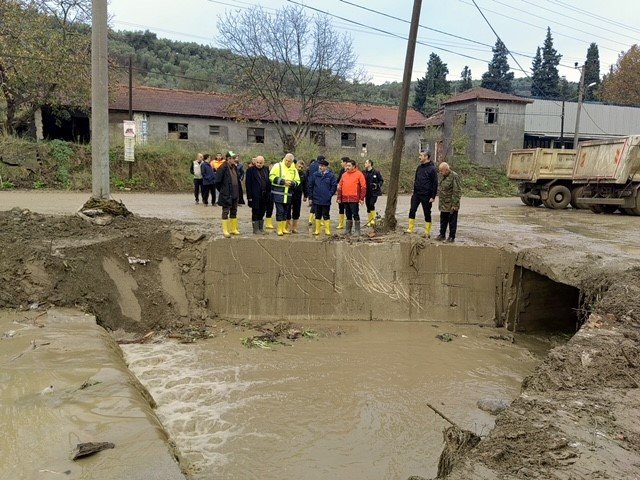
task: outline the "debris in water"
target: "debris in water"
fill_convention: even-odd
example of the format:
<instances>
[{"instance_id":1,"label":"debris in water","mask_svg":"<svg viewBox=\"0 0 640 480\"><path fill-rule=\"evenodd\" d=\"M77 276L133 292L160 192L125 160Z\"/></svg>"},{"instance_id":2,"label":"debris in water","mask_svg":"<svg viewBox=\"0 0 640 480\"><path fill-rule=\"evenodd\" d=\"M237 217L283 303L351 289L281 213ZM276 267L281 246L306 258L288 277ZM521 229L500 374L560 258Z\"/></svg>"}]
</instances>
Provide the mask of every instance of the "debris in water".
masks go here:
<instances>
[{"instance_id":1,"label":"debris in water","mask_svg":"<svg viewBox=\"0 0 640 480\"><path fill-rule=\"evenodd\" d=\"M496 415L504 410L510 406L510 402L506 400L501 399L487 398L482 398L477 401L477 407L482 410L490 413Z\"/></svg>"},{"instance_id":2,"label":"debris in water","mask_svg":"<svg viewBox=\"0 0 640 480\"><path fill-rule=\"evenodd\" d=\"M54 389L53 385L49 385L51 386L47 387L40 392L41 395L46 395L54 393Z\"/></svg>"},{"instance_id":3,"label":"debris in water","mask_svg":"<svg viewBox=\"0 0 640 480\"><path fill-rule=\"evenodd\" d=\"M79 390L82 390L99 384L103 382L97 381L90 382L89 380L86 380L79 388Z\"/></svg>"},{"instance_id":4,"label":"debris in water","mask_svg":"<svg viewBox=\"0 0 640 480\"><path fill-rule=\"evenodd\" d=\"M146 265L151 262L147 259L143 259L131 256L128 256L127 259L130 265L137 264Z\"/></svg>"},{"instance_id":5,"label":"debris in water","mask_svg":"<svg viewBox=\"0 0 640 480\"><path fill-rule=\"evenodd\" d=\"M114 444L110 442L89 442L85 443L77 444L77 445L72 458L74 461L80 458L92 455L106 449L111 449L116 448Z\"/></svg>"},{"instance_id":6,"label":"debris in water","mask_svg":"<svg viewBox=\"0 0 640 480\"><path fill-rule=\"evenodd\" d=\"M456 334L448 333L444 333L442 334L435 335L437 336L435 337L444 342L450 342L454 339L453 338L459 336Z\"/></svg>"},{"instance_id":7,"label":"debris in water","mask_svg":"<svg viewBox=\"0 0 640 480\"><path fill-rule=\"evenodd\" d=\"M14 337L16 333L16 331L14 330L10 330L8 331L3 333L2 338L3 339L9 339Z\"/></svg>"}]
</instances>

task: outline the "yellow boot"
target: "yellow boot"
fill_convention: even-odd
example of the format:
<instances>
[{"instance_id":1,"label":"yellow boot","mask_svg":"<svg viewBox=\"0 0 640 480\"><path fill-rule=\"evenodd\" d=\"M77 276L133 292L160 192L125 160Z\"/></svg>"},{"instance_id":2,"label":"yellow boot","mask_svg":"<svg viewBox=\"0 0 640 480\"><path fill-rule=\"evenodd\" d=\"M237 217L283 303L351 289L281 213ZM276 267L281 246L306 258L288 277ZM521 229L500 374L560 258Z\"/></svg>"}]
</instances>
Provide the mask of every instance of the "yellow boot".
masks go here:
<instances>
[{"instance_id":1,"label":"yellow boot","mask_svg":"<svg viewBox=\"0 0 640 480\"><path fill-rule=\"evenodd\" d=\"M238 219L236 218L232 218L230 219L229 220L230 224L229 225L229 233L232 235L240 235L240 233L238 229Z\"/></svg>"},{"instance_id":2,"label":"yellow boot","mask_svg":"<svg viewBox=\"0 0 640 480\"><path fill-rule=\"evenodd\" d=\"M272 218L273 217L267 217L265 220L265 228L268 229L274 229Z\"/></svg>"},{"instance_id":3,"label":"yellow boot","mask_svg":"<svg viewBox=\"0 0 640 480\"><path fill-rule=\"evenodd\" d=\"M331 234L331 224L330 220L327 220L323 223L325 223L325 234L326 236L330 236Z\"/></svg>"},{"instance_id":4,"label":"yellow boot","mask_svg":"<svg viewBox=\"0 0 640 480\"><path fill-rule=\"evenodd\" d=\"M315 221L315 215L314 213L310 213L309 216L308 224L311 225L313 225Z\"/></svg>"},{"instance_id":5,"label":"yellow boot","mask_svg":"<svg viewBox=\"0 0 640 480\"><path fill-rule=\"evenodd\" d=\"M321 224L322 224L321 220L315 220L315 229L313 233L313 235L319 235L321 230Z\"/></svg>"},{"instance_id":6,"label":"yellow boot","mask_svg":"<svg viewBox=\"0 0 640 480\"><path fill-rule=\"evenodd\" d=\"M291 221L289 220L287 220L283 222L283 233L288 235L289 234L291 233Z\"/></svg>"},{"instance_id":7,"label":"yellow boot","mask_svg":"<svg viewBox=\"0 0 640 480\"><path fill-rule=\"evenodd\" d=\"M340 214L339 216L339 220L338 224L336 228L339 229L344 229L345 227L345 214Z\"/></svg>"},{"instance_id":8,"label":"yellow boot","mask_svg":"<svg viewBox=\"0 0 640 480\"><path fill-rule=\"evenodd\" d=\"M229 227L229 220L224 220L223 218L222 223L222 228L223 234L225 238L230 238Z\"/></svg>"},{"instance_id":9,"label":"yellow boot","mask_svg":"<svg viewBox=\"0 0 640 480\"><path fill-rule=\"evenodd\" d=\"M277 224L277 234L278 236L282 236L284 235L285 221L278 221Z\"/></svg>"},{"instance_id":10,"label":"yellow boot","mask_svg":"<svg viewBox=\"0 0 640 480\"><path fill-rule=\"evenodd\" d=\"M368 226L373 227L375 227L376 219L376 213L377 212L373 211L369 213L368 224Z\"/></svg>"},{"instance_id":11,"label":"yellow boot","mask_svg":"<svg viewBox=\"0 0 640 480\"><path fill-rule=\"evenodd\" d=\"M430 235L432 224L431 222L426 222L425 227L425 236L426 238L430 238Z\"/></svg>"},{"instance_id":12,"label":"yellow boot","mask_svg":"<svg viewBox=\"0 0 640 480\"><path fill-rule=\"evenodd\" d=\"M406 229L405 233L413 233L415 228L415 219L409 219L409 224L407 230Z\"/></svg>"}]
</instances>

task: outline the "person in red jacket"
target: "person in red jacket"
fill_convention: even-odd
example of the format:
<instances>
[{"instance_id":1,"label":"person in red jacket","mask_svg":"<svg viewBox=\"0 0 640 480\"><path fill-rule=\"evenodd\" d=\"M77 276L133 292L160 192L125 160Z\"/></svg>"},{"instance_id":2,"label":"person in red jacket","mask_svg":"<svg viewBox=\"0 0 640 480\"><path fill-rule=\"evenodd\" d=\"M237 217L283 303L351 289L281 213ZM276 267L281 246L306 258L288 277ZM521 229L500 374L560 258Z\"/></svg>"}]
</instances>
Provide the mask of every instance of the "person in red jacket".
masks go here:
<instances>
[{"instance_id":1,"label":"person in red jacket","mask_svg":"<svg viewBox=\"0 0 640 480\"><path fill-rule=\"evenodd\" d=\"M350 236L353 226L355 229L355 234L360 236L360 225L359 206L364 203L366 195L366 181L362 172L357 168L355 160L345 157L342 159L345 163L345 173L341 176L338 188L337 202L344 204L346 217L345 234Z\"/></svg>"}]
</instances>

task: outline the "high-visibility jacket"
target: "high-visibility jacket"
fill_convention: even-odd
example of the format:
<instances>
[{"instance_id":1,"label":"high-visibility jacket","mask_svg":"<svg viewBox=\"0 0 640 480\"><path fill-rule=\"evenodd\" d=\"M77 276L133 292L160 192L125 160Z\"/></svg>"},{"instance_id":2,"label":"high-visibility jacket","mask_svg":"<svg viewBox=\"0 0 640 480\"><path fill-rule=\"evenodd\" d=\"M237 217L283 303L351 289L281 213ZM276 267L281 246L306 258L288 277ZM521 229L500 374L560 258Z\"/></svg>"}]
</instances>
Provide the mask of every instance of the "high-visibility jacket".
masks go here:
<instances>
[{"instance_id":1,"label":"high-visibility jacket","mask_svg":"<svg viewBox=\"0 0 640 480\"><path fill-rule=\"evenodd\" d=\"M218 160L219 159L212 159L210 163L211 167L216 171L220 169L222 165L226 162L226 159L222 159Z\"/></svg>"},{"instance_id":2,"label":"high-visibility jacket","mask_svg":"<svg viewBox=\"0 0 640 480\"><path fill-rule=\"evenodd\" d=\"M295 164L292 163L290 167L287 167L283 160L273 166L270 171L269 177L271 184L271 192L275 203L290 203L293 191L300 182L300 176ZM284 186L287 180L291 181L291 186Z\"/></svg>"}]
</instances>

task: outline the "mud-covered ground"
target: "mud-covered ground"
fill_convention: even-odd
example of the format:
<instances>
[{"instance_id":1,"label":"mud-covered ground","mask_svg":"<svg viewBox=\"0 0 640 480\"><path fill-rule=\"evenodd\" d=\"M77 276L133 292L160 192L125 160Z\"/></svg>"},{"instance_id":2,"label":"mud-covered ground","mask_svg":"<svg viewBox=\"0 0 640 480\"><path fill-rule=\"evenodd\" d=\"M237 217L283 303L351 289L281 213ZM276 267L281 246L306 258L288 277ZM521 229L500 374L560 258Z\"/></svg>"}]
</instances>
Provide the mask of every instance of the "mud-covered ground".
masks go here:
<instances>
[{"instance_id":1,"label":"mud-covered ground","mask_svg":"<svg viewBox=\"0 0 640 480\"><path fill-rule=\"evenodd\" d=\"M450 479L542 478L547 479L640 478L640 272L640 217L594 214L589 211L557 211L523 206L518 199L463 199L457 242L464 244L489 245L517 252L518 264L581 289L590 318L570 342L553 350L533 375L525 380L521 396L499 417L492 433L455 465ZM82 193L28 191L0 193L0 308L41 308L48 305L76 306L95 314L105 328L129 332L130 339L155 330L189 339L208 334L218 320L208 317L204 292L204 246L211 237L220 238L220 208L194 204L190 195L117 194L136 216L116 219L108 226L95 226L72 214L90 197ZM363 228L369 235L348 241L395 241L410 238L405 234L382 235ZM129 282L139 305L127 305L118 291L119 284ZM242 234L250 235L249 209L239 208ZM187 298L172 294L172 277L180 276ZM408 197L400 197L397 217L403 225L408 209ZM122 316L123 307L140 309L137 320ZM303 233L281 240L291 243L309 234ZM384 210L385 200L380 199L378 211ZM327 241L346 241L337 235ZM434 233L439 216L434 215ZM303 220L300 231L307 231Z\"/></svg>"}]
</instances>

